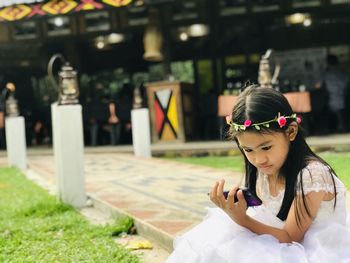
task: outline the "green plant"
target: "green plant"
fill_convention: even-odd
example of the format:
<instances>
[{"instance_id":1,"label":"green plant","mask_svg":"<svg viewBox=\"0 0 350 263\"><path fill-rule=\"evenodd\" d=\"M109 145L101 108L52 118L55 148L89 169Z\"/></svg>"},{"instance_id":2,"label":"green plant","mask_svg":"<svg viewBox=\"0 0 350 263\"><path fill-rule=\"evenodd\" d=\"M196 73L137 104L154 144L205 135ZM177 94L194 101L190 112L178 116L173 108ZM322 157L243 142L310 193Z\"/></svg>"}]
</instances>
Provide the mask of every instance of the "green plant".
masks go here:
<instances>
[{"instance_id":1,"label":"green plant","mask_svg":"<svg viewBox=\"0 0 350 263\"><path fill-rule=\"evenodd\" d=\"M35 101L36 99L36 104L40 107L44 107L50 105L50 104L58 99L58 86L56 82L51 78L48 76L43 76L45 77L38 78L32 77L31 80Z\"/></svg>"}]
</instances>

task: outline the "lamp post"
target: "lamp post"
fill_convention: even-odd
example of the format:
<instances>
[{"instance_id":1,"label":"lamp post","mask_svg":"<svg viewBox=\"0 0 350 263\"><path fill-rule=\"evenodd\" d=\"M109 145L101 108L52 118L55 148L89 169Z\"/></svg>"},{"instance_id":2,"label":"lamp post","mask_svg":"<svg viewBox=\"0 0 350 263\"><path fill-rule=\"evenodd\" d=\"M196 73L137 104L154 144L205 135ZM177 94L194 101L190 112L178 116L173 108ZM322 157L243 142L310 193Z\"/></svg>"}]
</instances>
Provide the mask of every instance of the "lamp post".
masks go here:
<instances>
[{"instance_id":1,"label":"lamp post","mask_svg":"<svg viewBox=\"0 0 350 263\"><path fill-rule=\"evenodd\" d=\"M142 108L142 100L140 87L143 85L135 86L134 93L133 104L133 108L131 112L132 134L133 147L134 151L134 155L140 157L152 157L151 148L150 126L149 119L149 112L148 108Z\"/></svg>"},{"instance_id":2,"label":"lamp post","mask_svg":"<svg viewBox=\"0 0 350 263\"><path fill-rule=\"evenodd\" d=\"M6 138L7 151L9 166L14 166L22 170L25 170L27 166L26 161L26 149L25 126L24 116L19 116L19 112L18 103L14 95L16 88L14 83L10 82L6 84L6 93L3 95L9 94L5 102L6 108L5 128Z\"/></svg>"},{"instance_id":3,"label":"lamp post","mask_svg":"<svg viewBox=\"0 0 350 263\"><path fill-rule=\"evenodd\" d=\"M9 117L15 117L19 116L19 113L18 102L15 98L14 94L15 90L16 89L14 84L10 82L11 83L7 83L6 88L7 91L9 95L8 96L5 103L6 105L6 115Z\"/></svg>"},{"instance_id":4,"label":"lamp post","mask_svg":"<svg viewBox=\"0 0 350 263\"><path fill-rule=\"evenodd\" d=\"M273 50L269 49L268 49L264 55L262 57L260 61L259 68L258 83L259 81L260 86L265 87L270 87L270 88L274 87L278 84L278 80L277 79L279 75L280 69L280 65L277 60L276 62L275 69L273 75L274 76L271 76L270 67L270 61Z\"/></svg>"},{"instance_id":5,"label":"lamp post","mask_svg":"<svg viewBox=\"0 0 350 263\"><path fill-rule=\"evenodd\" d=\"M53 144L55 160L58 192L59 198L63 201L77 207L84 207L86 203L84 165L83 155L84 155L83 129L82 116L82 107L78 102L78 98L79 92L76 71L66 62L62 55L58 54L52 56L48 64L48 75L54 79L53 74L53 65L56 59L60 59L63 65L58 73L58 85L59 91L58 102L52 104L51 107L53 134Z\"/></svg>"},{"instance_id":6,"label":"lamp post","mask_svg":"<svg viewBox=\"0 0 350 263\"><path fill-rule=\"evenodd\" d=\"M138 109L142 107L143 101L142 99L140 87L141 85L142 87L142 83L140 86L138 86L135 87L133 93L133 109Z\"/></svg>"}]
</instances>

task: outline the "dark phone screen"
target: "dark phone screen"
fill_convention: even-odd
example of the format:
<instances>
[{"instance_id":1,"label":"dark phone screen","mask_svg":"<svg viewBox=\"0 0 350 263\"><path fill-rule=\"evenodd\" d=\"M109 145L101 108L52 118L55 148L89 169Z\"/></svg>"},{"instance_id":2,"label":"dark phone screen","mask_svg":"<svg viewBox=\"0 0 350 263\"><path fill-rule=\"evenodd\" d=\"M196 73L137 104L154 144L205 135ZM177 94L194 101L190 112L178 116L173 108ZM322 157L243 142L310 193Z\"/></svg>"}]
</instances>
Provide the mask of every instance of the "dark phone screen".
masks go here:
<instances>
[{"instance_id":1,"label":"dark phone screen","mask_svg":"<svg viewBox=\"0 0 350 263\"><path fill-rule=\"evenodd\" d=\"M259 198L255 195L252 192L249 188L240 188L243 192L244 197L247 203L247 206L258 206L262 204L262 202L260 198ZM228 191L223 192L225 198L227 198L228 192ZM234 202L237 202L238 200L237 196L235 194L234 198Z\"/></svg>"}]
</instances>

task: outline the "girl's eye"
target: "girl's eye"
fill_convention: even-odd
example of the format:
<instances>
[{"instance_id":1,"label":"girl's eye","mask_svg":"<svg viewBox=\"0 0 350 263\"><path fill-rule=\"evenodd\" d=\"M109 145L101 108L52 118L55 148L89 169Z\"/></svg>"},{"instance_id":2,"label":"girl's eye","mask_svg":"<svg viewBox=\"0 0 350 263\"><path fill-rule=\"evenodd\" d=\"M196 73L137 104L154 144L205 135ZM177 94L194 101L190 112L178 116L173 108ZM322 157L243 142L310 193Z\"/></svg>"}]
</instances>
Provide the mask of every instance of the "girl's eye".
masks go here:
<instances>
[{"instance_id":1,"label":"girl's eye","mask_svg":"<svg viewBox=\"0 0 350 263\"><path fill-rule=\"evenodd\" d=\"M267 147L263 147L262 150L266 151L270 149L271 149L272 146L265 146Z\"/></svg>"},{"instance_id":2,"label":"girl's eye","mask_svg":"<svg viewBox=\"0 0 350 263\"><path fill-rule=\"evenodd\" d=\"M248 152L252 152L252 150L250 149L243 149L244 151L250 153Z\"/></svg>"}]
</instances>

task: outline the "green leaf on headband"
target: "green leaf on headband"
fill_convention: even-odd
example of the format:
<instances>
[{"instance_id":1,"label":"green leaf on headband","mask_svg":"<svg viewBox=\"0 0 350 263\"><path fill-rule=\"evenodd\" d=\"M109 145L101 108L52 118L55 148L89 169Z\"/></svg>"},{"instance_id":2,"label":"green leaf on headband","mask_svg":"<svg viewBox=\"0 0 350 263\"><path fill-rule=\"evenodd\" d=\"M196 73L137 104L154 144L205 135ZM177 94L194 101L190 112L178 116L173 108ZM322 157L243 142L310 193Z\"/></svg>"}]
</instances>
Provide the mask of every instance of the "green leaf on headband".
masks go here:
<instances>
[{"instance_id":1,"label":"green leaf on headband","mask_svg":"<svg viewBox=\"0 0 350 263\"><path fill-rule=\"evenodd\" d=\"M260 127L258 125L254 125L254 126L256 130L260 130Z\"/></svg>"},{"instance_id":2,"label":"green leaf on headband","mask_svg":"<svg viewBox=\"0 0 350 263\"><path fill-rule=\"evenodd\" d=\"M264 126L268 128L269 128L269 123L266 123Z\"/></svg>"}]
</instances>

